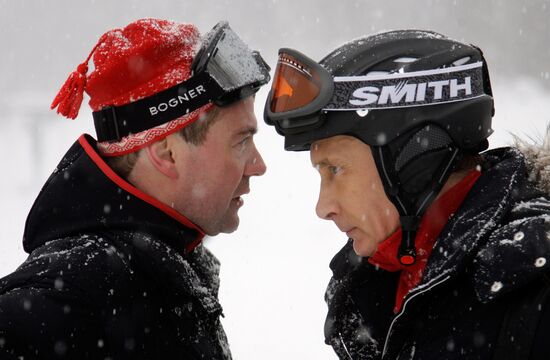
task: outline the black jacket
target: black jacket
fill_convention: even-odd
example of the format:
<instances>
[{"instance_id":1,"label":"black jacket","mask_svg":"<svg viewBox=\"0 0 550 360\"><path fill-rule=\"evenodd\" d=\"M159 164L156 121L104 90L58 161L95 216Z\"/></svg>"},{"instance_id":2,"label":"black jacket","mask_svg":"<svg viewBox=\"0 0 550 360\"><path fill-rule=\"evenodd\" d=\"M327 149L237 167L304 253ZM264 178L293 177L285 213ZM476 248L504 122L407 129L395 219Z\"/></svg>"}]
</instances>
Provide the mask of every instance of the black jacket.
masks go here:
<instances>
[{"instance_id":1,"label":"black jacket","mask_svg":"<svg viewBox=\"0 0 550 360\"><path fill-rule=\"evenodd\" d=\"M550 264L550 243L549 239L550 203L549 196L535 188L528 178L523 156L516 148L504 148L484 153L488 165L458 210L450 219L438 238L420 284L406 296L401 311L394 315L393 310L399 273L391 273L374 267L364 259L356 257L349 242L331 261L333 275L325 295L329 308L325 326L326 343L332 346L341 359L491 359L498 355L502 359L512 358L514 340L520 346L528 346L529 359L550 359L550 343L546 340L550 330L550 296L536 297L550 287L547 280ZM535 319L535 332L521 340L506 332L511 314L526 302L530 304L525 308ZM502 343L512 343L512 351L502 353Z\"/></svg>"},{"instance_id":2,"label":"black jacket","mask_svg":"<svg viewBox=\"0 0 550 360\"><path fill-rule=\"evenodd\" d=\"M83 135L69 150L43 188L30 211L25 228L24 247L30 256L15 272L0 280L0 358L49 359L65 358L96 359L231 359L227 341L219 320L222 310L217 300L219 263L200 243L204 234L184 217L123 181L111 171L96 153L93 139Z\"/></svg>"}]
</instances>

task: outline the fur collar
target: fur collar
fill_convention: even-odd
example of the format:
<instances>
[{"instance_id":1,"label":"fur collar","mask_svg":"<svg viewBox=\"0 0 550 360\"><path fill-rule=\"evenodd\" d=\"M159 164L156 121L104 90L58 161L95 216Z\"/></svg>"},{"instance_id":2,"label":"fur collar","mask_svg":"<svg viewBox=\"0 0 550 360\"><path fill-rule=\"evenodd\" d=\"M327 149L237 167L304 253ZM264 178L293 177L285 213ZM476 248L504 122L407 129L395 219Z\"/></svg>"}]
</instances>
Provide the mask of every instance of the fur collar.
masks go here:
<instances>
[{"instance_id":1,"label":"fur collar","mask_svg":"<svg viewBox=\"0 0 550 360\"><path fill-rule=\"evenodd\" d=\"M514 135L514 146L518 148L524 155L529 176L529 180L536 184L539 190L545 193L550 193L550 124L547 128L546 135L541 139L530 139L531 142Z\"/></svg>"}]
</instances>

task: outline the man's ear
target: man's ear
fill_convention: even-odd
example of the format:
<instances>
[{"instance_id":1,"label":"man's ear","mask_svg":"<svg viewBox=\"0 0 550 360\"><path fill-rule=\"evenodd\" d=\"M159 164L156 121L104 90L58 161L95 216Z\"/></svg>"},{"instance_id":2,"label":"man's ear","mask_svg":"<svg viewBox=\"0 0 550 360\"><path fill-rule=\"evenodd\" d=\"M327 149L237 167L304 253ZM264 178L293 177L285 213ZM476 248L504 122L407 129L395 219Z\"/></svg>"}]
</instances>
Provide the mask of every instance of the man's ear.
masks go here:
<instances>
[{"instance_id":1,"label":"man's ear","mask_svg":"<svg viewBox=\"0 0 550 360\"><path fill-rule=\"evenodd\" d=\"M154 167L161 173L170 178L174 179L178 178L178 174L175 159L173 152L172 146L172 142L168 141L167 138L164 138L155 142L148 146L144 149L147 155L149 160Z\"/></svg>"}]
</instances>

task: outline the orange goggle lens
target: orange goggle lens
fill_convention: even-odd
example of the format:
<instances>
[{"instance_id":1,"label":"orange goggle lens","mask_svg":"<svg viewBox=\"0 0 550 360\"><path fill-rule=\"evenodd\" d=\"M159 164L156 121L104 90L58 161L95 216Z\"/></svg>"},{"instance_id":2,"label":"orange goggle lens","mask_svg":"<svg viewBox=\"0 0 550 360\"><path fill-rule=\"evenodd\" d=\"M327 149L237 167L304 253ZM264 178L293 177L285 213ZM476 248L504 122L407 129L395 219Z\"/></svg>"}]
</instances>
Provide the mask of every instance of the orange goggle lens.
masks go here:
<instances>
[{"instance_id":1,"label":"orange goggle lens","mask_svg":"<svg viewBox=\"0 0 550 360\"><path fill-rule=\"evenodd\" d=\"M319 75L316 71L303 64L294 57L285 53L280 53L278 62L272 87L272 96L270 108L273 113L279 113L299 109L312 102L320 93L321 87L321 83Z\"/></svg>"}]
</instances>

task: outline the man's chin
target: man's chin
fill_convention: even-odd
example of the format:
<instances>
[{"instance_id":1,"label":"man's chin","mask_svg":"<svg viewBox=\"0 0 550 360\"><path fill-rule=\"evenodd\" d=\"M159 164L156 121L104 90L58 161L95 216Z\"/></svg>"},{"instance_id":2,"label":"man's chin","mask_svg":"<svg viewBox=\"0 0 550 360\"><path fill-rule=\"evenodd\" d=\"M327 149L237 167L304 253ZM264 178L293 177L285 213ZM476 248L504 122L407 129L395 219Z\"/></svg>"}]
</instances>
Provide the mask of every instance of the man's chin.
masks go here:
<instances>
[{"instance_id":1,"label":"man's chin","mask_svg":"<svg viewBox=\"0 0 550 360\"><path fill-rule=\"evenodd\" d=\"M218 226L212 226L214 227L204 229L205 233L209 236L215 236L221 233L225 233L227 234L235 232L238 229L240 221L238 215L236 214L230 219L224 219L223 223L216 225Z\"/></svg>"},{"instance_id":2,"label":"man's chin","mask_svg":"<svg viewBox=\"0 0 550 360\"><path fill-rule=\"evenodd\" d=\"M369 257L373 255L376 251L377 247L370 245L366 239L362 239L360 240L353 240L353 248L356 255L363 257Z\"/></svg>"},{"instance_id":3,"label":"man's chin","mask_svg":"<svg viewBox=\"0 0 550 360\"><path fill-rule=\"evenodd\" d=\"M236 231L238 229L239 225L239 219L237 216L232 223L222 228L221 232L224 233L232 233Z\"/></svg>"}]
</instances>

